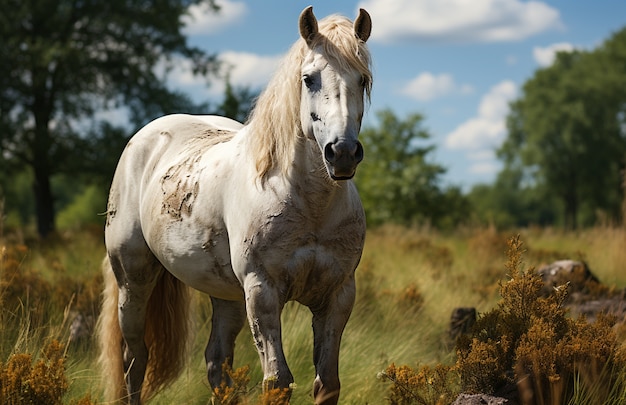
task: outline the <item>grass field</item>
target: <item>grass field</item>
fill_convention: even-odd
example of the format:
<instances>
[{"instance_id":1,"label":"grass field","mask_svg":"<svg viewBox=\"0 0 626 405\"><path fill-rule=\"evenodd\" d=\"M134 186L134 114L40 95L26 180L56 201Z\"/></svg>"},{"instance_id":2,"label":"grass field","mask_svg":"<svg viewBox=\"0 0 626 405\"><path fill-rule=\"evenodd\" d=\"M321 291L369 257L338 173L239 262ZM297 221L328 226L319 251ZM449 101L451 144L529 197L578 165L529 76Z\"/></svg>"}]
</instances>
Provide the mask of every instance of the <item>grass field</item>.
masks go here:
<instances>
[{"instance_id":1,"label":"grass field","mask_svg":"<svg viewBox=\"0 0 626 405\"><path fill-rule=\"evenodd\" d=\"M451 312L457 306L472 306L482 313L494 308L499 298L499 282L510 279L505 268L507 239L518 232L526 250L523 257L525 267L567 258L584 260L601 281L618 289L626 288L626 229L601 227L571 232L548 229L528 229L517 232L498 232L493 229L460 229L454 232L444 233L427 229L410 229L389 226L368 232L363 259L357 271L357 302L343 338L340 362L342 385L341 404L388 404L390 383L380 378L380 373L393 363L417 368L421 365L453 365L457 359L453 347L447 340L447 330ZM101 229L88 229L67 233L43 244L29 240L19 233L0 234L0 299L2 311L0 315L0 358L5 372L13 354L32 354L33 365L39 359L47 359L43 350L53 338L65 344L69 336L69 320L76 310L86 316L97 316L100 281L99 265L104 254ZM210 305L205 297L195 294L195 318L196 324L188 366L177 382L153 399L152 404L211 404L211 392L206 379L203 353L209 332ZM313 378L311 316L306 308L290 302L283 314L285 351L296 382L292 404L312 404L311 393ZM98 373L94 365L96 356L94 343L88 340L65 345L63 366L68 386L61 403L101 403ZM249 331L245 328L237 340L235 368L250 365L249 403L253 403L260 393L261 370Z\"/></svg>"}]
</instances>

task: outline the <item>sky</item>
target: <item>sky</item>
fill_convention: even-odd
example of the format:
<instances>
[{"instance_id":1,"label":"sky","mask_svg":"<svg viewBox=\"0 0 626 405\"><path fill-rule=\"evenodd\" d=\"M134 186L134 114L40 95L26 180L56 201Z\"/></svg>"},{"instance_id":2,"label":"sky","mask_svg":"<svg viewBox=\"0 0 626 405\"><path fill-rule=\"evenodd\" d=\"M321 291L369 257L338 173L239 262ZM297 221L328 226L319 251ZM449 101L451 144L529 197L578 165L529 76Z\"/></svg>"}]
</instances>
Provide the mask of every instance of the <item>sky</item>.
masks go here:
<instances>
[{"instance_id":1,"label":"sky","mask_svg":"<svg viewBox=\"0 0 626 405\"><path fill-rule=\"evenodd\" d=\"M509 110L508 103L522 96L522 87L535 71L552 63L556 51L592 50L617 31L626 26L626 0L574 0L540 1L502 0L380 0L290 1L216 0L221 7L217 14L202 6L192 6L184 22L190 44L216 54L230 69L229 77L233 85L247 87L255 91L262 90L282 57L298 38L298 16L305 7L312 5L317 19L336 13L355 19L360 7L371 14L373 29L368 43L373 59L374 82L371 103L364 118L364 126L376 126L376 111L389 108L401 119L409 114L418 113L424 116L423 126L432 136L426 143L436 146L430 160L448 169L442 180L447 185L457 186L467 191L477 183L492 183L502 166L494 153L506 137L505 119ZM224 85L214 79L208 88L204 79L195 76L181 63L169 75L170 86L189 93L194 100L219 102L223 95Z\"/></svg>"}]
</instances>

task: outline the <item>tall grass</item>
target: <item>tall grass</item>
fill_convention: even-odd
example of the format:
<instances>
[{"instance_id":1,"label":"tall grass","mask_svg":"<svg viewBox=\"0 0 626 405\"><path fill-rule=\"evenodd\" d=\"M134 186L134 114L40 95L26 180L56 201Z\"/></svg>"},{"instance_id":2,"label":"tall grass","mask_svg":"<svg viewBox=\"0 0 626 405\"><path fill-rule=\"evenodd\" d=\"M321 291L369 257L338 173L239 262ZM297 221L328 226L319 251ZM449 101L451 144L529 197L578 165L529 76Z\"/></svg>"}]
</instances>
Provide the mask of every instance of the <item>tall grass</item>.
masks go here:
<instances>
[{"instance_id":1,"label":"tall grass","mask_svg":"<svg viewBox=\"0 0 626 405\"><path fill-rule=\"evenodd\" d=\"M429 230L386 226L368 233L363 257L357 273L357 302L343 337L340 360L340 374L342 381L341 404L383 404L390 401L389 382L378 378L391 364L406 365L418 371L422 366L453 365L457 359L453 346L446 338L450 314L456 306L474 306L481 314L494 308L499 298L499 282L507 279L506 258L506 241L512 233L500 233L491 228L460 229L451 234ZM40 358L46 343L55 338L65 346L65 371L69 385L64 397L65 404L83 399L88 395L96 402L100 397L100 382L94 369L95 347L91 342L69 343L68 318L71 310L96 315L100 280L99 265L104 254L101 229L89 229L65 234L48 243L30 242L20 234L0 235L0 303L0 363L5 364L12 354L29 353L36 359ZM626 275L624 271L626 231L617 228L600 227L571 233L548 229L523 230L521 234L528 250L524 259L529 266L564 258L584 258L600 280L617 288L626 288ZM210 330L210 302L198 292L195 296L195 331L188 366L176 383L155 398L152 404L210 404L211 392L207 380L203 354ZM311 315L307 309L296 303L289 303L282 314L285 352L296 383L291 403L300 404L312 403L311 393L313 380ZM249 365L247 403L254 404L260 396L262 376L258 357L249 331L245 327L237 341L234 369Z\"/></svg>"}]
</instances>

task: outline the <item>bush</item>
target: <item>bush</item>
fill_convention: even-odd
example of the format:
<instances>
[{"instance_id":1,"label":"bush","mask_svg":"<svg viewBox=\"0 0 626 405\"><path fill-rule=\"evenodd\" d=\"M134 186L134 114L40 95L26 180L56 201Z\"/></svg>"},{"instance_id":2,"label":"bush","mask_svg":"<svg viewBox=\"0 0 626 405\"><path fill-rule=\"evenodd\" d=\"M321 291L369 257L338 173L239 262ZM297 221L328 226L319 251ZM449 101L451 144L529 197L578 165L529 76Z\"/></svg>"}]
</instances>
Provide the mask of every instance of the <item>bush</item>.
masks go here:
<instances>
[{"instance_id":1,"label":"bush","mask_svg":"<svg viewBox=\"0 0 626 405\"><path fill-rule=\"evenodd\" d=\"M545 298L541 297L542 280L533 268L522 270L522 243L518 236L509 240L506 267L511 277L509 281L500 285L501 300L496 308L479 317L470 335L462 336L457 343L457 369L460 375L462 388L464 392L491 394L506 385L517 385L520 390L520 398L523 403L568 403L574 397L593 391L596 401L602 398L608 402L616 386L624 387L625 356L613 329L616 320L608 317L601 317L594 323L589 323L583 318L574 320L567 317L567 311L563 304L567 294L567 285L556 287L554 293ZM603 394L597 390L600 386L606 387Z\"/></svg>"},{"instance_id":2,"label":"bush","mask_svg":"<svg viewBox=\"0 0 626 405\"><path fill-rule=\"evenodd\" d=\"M456 395L455 389L457 376L450 366L445 366L440 364L432 368L428 366L423 366L416 371L412 368L406 365L397 367L393 362L378 377L384 380L389 380L394 384L390 387L388 400L390 404L397 405L409 405L413 404L428 405L450 404L454 399Z\"/></svg>"},{"instance_id":3,"label":"bush","mask_svg":"<svg viewBox=\"0 0 626 405\"><path fill-rule=\"evenodd\" d=\"M392 382L387 399L392 405L432 405L452 402L458 384L461 391L470 394L497 394L501 392L518 392L522 404L546 404L588 403L619 404L626 400L626 350L620 344L614 328L616 319L602 315L592 324L583 318L571 319L564 305L567 294L567 285L559 286L547 297L542 296L543 281L533 268L523 270L522 265L523 245L518 235L508 240L506 270L511 279L499 284L500 300L495 308L479 316L470 333L458 337L456 350L457 360L453 366L438 365L433 368L424 366L417 371L409 366L396 367L393 363L379 375L383 380Z\"/></svg>"},{"instance_id":4,"label":"bush","mask_svg":"<svg viewBox=\"0 0 626 405\"><path fill-rule=\"evenodd\" d=\"M9 405L16 404L48 404L53 405L62 403L62 398L68 388L68 381L65 375L65 367L64 346L54 339L43 350L42 357L34 365L32 355L21 353L12 355L5 364L0 363L0 403Z\"/></svg>"}]
</instances>

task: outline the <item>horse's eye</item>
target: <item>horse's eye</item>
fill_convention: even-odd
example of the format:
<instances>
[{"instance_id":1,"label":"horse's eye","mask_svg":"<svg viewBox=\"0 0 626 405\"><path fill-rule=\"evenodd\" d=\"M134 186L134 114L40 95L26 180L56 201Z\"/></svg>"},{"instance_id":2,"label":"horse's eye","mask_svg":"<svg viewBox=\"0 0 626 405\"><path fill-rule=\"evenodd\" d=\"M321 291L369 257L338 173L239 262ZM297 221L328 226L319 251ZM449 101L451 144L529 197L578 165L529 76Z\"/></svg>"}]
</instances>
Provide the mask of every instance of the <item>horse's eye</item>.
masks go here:
<instances>
[{"instance_id":1,"label":"horse's eye","mask_svg":"<svg viewBox=\"0 0 626 405\"><path fill-rule=\"evenodd\" d=\"M314 82L313 78L309 75L304 75L303 78L303 80L307 88L311 88Z\"/></svg>"}]
</instances>

